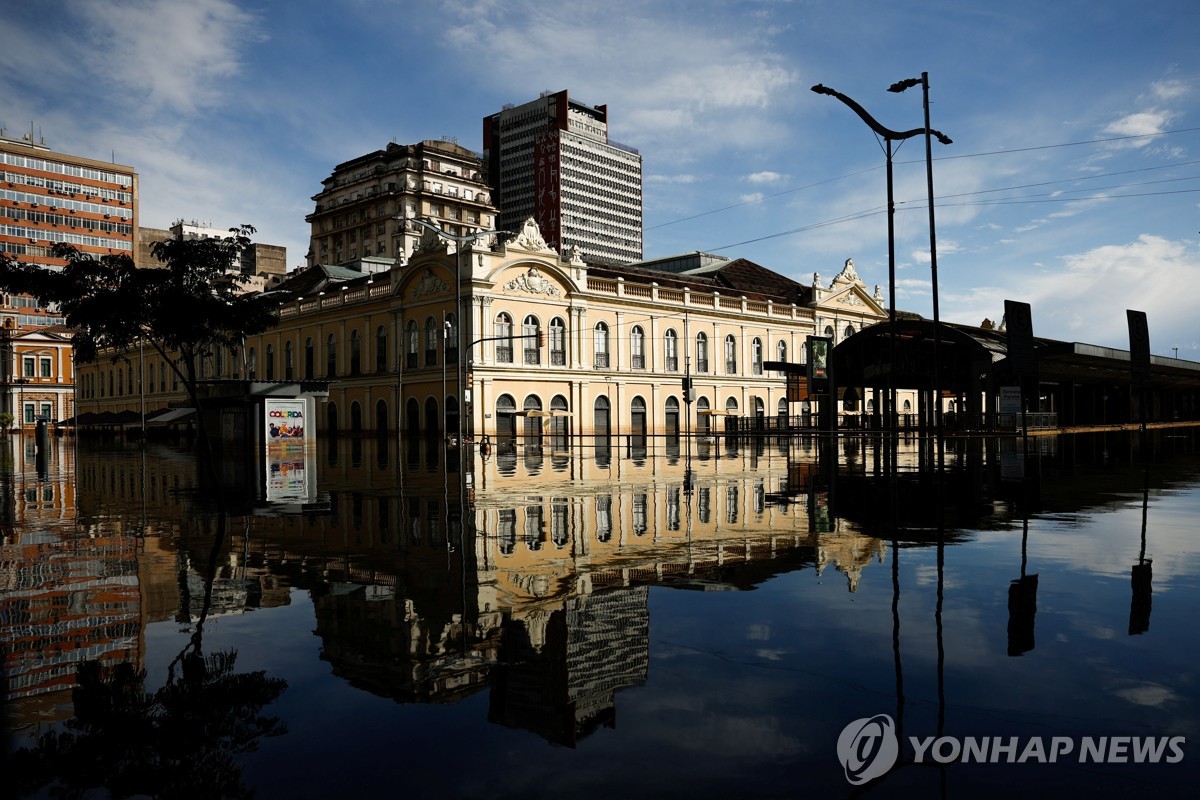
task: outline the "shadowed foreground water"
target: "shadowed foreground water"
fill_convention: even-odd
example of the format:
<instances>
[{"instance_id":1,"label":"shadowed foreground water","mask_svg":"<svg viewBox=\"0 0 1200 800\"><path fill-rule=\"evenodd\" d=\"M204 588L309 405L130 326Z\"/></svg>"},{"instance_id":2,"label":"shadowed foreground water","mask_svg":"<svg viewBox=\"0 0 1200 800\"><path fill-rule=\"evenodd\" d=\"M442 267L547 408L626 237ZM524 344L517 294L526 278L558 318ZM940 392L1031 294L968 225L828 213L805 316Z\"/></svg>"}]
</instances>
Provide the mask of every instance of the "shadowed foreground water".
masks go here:
<instances>
[{"instance_id":1,"label":"shadowed foreground water","mask_svg":"<svg viewBox=\"0 0 1200 800\"><path fill-rule=\"evenodd\" d=\"M1197 720L1200 439L1188 430L1140 438L1126 435L950 442L942 461L927 440L904 440L892 454L873 438L842 438L834 451L817 441L561 441L498 449L474 466L465 494L455 458L447 465L440 448L363 440L329 442L264 463L230 460L220 465L224 514L185 448L55 440L47 453L20 439L0 454L0 633L6 693L7 785L23 797L104 786L95 796L320 798L376 795L422 797L1176 796L1200 779ZM869 736L838 752L843 728L885 714L898 743L895 767L858 787L851 781L883 763ZM958 750L968 740L986 756L963 759Z\"/></svg>"}]
</instances>

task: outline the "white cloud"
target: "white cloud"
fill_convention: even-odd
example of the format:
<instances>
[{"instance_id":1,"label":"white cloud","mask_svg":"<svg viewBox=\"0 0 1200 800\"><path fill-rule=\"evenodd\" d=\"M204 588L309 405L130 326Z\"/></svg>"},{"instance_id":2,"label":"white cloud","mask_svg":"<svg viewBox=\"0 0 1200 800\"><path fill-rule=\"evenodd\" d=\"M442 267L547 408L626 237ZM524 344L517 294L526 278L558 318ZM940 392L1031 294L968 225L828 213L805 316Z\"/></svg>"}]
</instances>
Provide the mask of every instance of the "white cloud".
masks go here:
<instances>
[{"instance_id":1,"label":"white cloud","mask_svg":"<svg viewBox=\"0 0 1200 800\"><path fill-rule=\"evenodd\" d=\"M1120 136L1148 136L1163 133L1174 116L1170 113L1165 111L1148 111L1130 114L1107 125L1102 129L1102 133Z\"/></svg>"},{"instance_id":2,"label":"white cloud","mask_svg":"<svg viewBox=\"0 0 1200 800\"><path fill-rule=\"evenodd\" d=\"M77 49L94 73L114 80L129 90L128 103L132 109L148 105L150 110L164 109L187 114L224 101L232 92L240 66L239 49L254 34L255 18L227 0L190 0L184 3L161 0L135 0L131 2L95 0L78 6L84 19L86 47Z\"/></svg>"},{"instance_id":3,"label":"white cloud","mask_svg":"<svg viewBox=\"0 0 1200 800\"><path fill-rule=\"evenodd\" d=\"M654 174L645 177L646 183L669 184L679 184L684 185L696 183L699 179L696 175L687 173L672 175Z\"/></svg>"},{"instance_id":4,"label":"white cloud","mask_svg":"<svg viewBox=\"0 0 1200 800\"><path fill-rule=\"evenodd\" d=\"M1005 299L1020 299L1032 305L1036 334L1053 338L1126 348L1129 343L1124 322L1126 309L1146 311L1149 320L1152 352L1161 353L1178 344L1182 348L1194 340L1194 313L1189 295L1178 287L1200 285L1200 251L1191 243L1145 234L1126 244L1102 246L1062 257L1060 268L1022 277L1014 285L977 288L966 293L942 294L943 305L950 310L946 317L975 323L984 316L998 318Z\"/></svg>"},{"instance_id":5,"label":"white cloud","mask_svg":"<svg viewBox=\"0 0 1200 800\"><path fill-rule=\"evenodd\" d=\"M761 184L766 183L777 183L781 181L786 180L789 176L772 171L761 171L746 176L746 180L751 183Z\"/></svg>"},{"instance_id":6,"label":"white cloud","mask_svg":"<svg viewBox=\"0 0 1200 800\"><path fill-rule=\"evenodd\" d=\"M738 196L741 203L752 203L761 201L764 197L763 193L757 192L755 193L745 194Z\"/></svg>"}]
</instances>

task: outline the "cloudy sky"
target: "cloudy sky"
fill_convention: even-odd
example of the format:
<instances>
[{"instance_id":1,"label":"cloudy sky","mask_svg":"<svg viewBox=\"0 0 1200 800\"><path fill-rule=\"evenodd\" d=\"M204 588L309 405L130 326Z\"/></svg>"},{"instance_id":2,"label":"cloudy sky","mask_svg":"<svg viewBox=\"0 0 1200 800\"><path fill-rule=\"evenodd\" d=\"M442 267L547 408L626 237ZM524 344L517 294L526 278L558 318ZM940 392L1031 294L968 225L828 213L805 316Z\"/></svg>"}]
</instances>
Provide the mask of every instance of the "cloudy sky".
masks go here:
<instances>
[{"instance_id":1,"label":"cloudy sky","mask_svg":"<svg viewBox=\"0 0 1200 800\"><path fill-rule=\"evenodd\" d=\"M923 126L920 88L898 95L885 91L894 81L930 73L932 126L954 138L949 147L934 143L939 286L943 319L973 324L1001 317L1005 298L1029 302L1037 334L1125 348L1125 308L1147 311L1153 352L1200 360L1194 289L1200 286L1200 49L1200 5L1191 0L867 2L863 0L263 0L59 0L8 5L0 32L0 124L13 136L33 129L54 149L135 166L140 175L142 224L163 228L178 216L225 226L253 223L261 241L287 246L290 267L304 263L312 198L335 164L396 142L448 137L479 151L483 116L546 91L569 90L576 101L608 105L612 138L641 150L644 160L646 257L700 250L746 258L803 281L830 280L849 257L866 283L889 285L883 144L847 106L809 90L820 82L854 98L885 126L899 131ZM900 143L895 156L897 306L929 316L932 305L923 139Z\"/></svg>"}]
</instances>

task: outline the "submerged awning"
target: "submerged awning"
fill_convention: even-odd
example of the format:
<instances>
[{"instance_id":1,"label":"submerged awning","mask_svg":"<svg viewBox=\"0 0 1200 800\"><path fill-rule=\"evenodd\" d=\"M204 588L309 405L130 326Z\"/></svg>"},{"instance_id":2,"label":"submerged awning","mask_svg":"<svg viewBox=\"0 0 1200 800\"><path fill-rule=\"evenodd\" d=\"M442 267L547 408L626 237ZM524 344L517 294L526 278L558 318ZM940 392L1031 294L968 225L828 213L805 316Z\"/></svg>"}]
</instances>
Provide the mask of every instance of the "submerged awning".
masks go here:
<instances>
[{"instance_id":1,"label":"submerged awning","mask_svg":"<svg viewBox=\"0 0 1200 800\"><path fill-rule=\"evenodd\" d=\"M152 419L147 418L147 425L157 426L178 423L190 420L195 414L195 409L190 407L172 409Z\"/></svg>"}]
</instances>

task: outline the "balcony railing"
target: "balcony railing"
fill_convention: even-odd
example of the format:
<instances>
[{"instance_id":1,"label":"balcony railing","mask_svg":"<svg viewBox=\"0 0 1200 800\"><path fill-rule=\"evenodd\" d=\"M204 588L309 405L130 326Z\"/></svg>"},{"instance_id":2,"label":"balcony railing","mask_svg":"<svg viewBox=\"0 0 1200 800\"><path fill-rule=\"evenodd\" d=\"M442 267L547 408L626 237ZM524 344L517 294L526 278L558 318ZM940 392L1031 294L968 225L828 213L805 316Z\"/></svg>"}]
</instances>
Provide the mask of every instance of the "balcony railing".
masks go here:
<instances>
[{"instance_id":1,"label":"balcony railing","mask_svg":"<svg viewBox=\"0 0 1200 800\"><path fill-rule=\"evenodd\" d=\"M725 365L725 370L726 374L737 374L737 364L735 360L726 360Z\"/></svg>"},{"instance_id":2,"label":"balcony railing","mask_svg":"<svg viewBox=\"0 0 1200 800\"><path fill-rule=\"evenodd\" d=\"M413 352L406 353L406 367L410 369L416 368L418 364L418 357L417 353Z\"/></svg>"},{"instance_id":3,"label":"balcony railing","mask_svg":"<svg viewBox=\"0 0 1200 800\"><path fill-rule=\"evenodd\" d=\"M752 365L752 375L761 375L763 372L763 367L761 362L754 362Z\"/></svg>"},{"instance_id":4,"label":"balcony railing","mask_svg":"<svg viewBox=\"0 0 1200 800\"><path fill-rule=\"evenodd\" d=\"M609 353L594 353L594 368L607 368L609 365Z\"/></svg>"},{"instance_id":5,"label":"balcony railing","mask_svg":"<svg viewBox=\"0 0 1200 800\"><path fill-rule=\"evenodd\" d=\"M499 363L513 363L513 348L510 346L497 346L495 351L496 355L496 361Z\"/></svg>"},{"instance_id":6,"label":"balcony railing","mask_svg":"<svg viewBox=\"0 0 1200 800\"><path fill-rule=\"evenodd\" d=\"M674 356L667 356L665 359L667 371L678 371L678 358Z\"/></svg>"},{"instance_id":7,"label":"balcony railing","mask_svg":"<svg viewBox=\"0 0 1200 800\"><path fill-rule=\"evenodd\" d=\"M524 364L529 365L536 365L540 364L540 350L537 348L524 348L523 352Z\"/></svg>"},{"instance_id":8,"label":"balcony railing","mask_svg":"<svg viewBox=\"0 0 1200 800\"><path fill-rule=\"evenodd\" d=\"M697 372L703 373L707 373L709 370L709 364L708 359L704 358L698 358L696 362L696 368Z\"/></svg>"},{"instance_id":9,"label":"balcony railing","mask_svg":"<svg viewBox=\"0 0 1200 800\"><path fill-rule=\"evenodd\" d=\"M631 355L631 368L636 369L645 369L645 360L644 355Z\"/></svg>"},{"instance_id":10,"label":"balcony railing","mask_svg":"<svg viewBox=\"0 0 1200 800\"><path fill-rule=\"evenodd\" d=\"M550 350L550 364L554 366L561 366L565 365L565 350Z\"/></svg>"}]
</instances>

